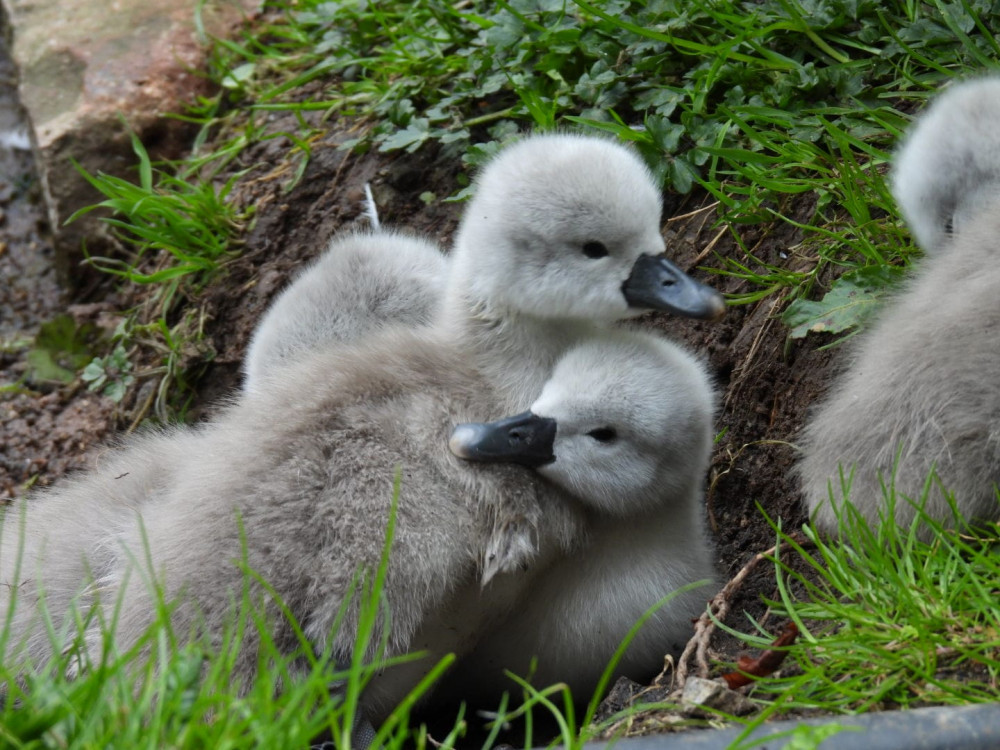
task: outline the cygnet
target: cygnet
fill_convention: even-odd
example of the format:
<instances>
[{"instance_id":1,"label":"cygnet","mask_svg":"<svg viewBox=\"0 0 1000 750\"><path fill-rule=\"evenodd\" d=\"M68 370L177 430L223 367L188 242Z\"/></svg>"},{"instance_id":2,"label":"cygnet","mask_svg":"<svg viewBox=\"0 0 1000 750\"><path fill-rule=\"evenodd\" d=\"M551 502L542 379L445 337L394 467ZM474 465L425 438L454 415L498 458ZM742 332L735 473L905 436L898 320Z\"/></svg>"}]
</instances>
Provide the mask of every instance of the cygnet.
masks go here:
<instances>
[{"instance_id":1,"label":"cygnet","mask_svg":"<svg viewBox=\"0 0 1000 750\"><path fill-rule=\"evenodd\" d=\"M726 309L718 292L691 279L665 257L660 225L662 197L648 168L632 150L607 138L567 134L531 135L503 149L476 178L474 196L466 207L447 265L428 242L378 233L334 240L326 254L292 284L264 316L247 356L245 390L261 389L267 372L278 378L293 355L314 348L357 340L388 323L423 324L436 299L433 322L464 347L469 358L505 395L508 409L523 409L536 397L562 351L595 329L649 310L666 310L691 317L718 318Z\"/></svg>"},{"instance_id":2,"label":"cygnet","mask_svg":"<svg viewBox=\"0 0 1000 750\"><path fill-rule=\"evenodd\" d=\"M588 509L586 541L536 577L508 617L482 638L473 653L461 662L444 689L451 694L493 707L501 691L515 686L502 675L505 669L527 677L532 656L538 659L532 682L540 687L564 681L578 700L588 700L617 646L645 611L668 594L694 581L711 581L714 575L712 552L704 527L702 500L711 449L714 394L703 366L679 346L652 336L623 330L596 335L566 353L528 412L492 423L461 425L454 432L450 443L455 454L473 461L519 461L527 442L538 473L584 500ZM691 635L691 619L699 614L712 594L711 587L682 594L660 609L632 641L615 673L639 680L649 678L661 667L664 655L681 648Z\"/></svg>"},{"instance_id":3,"label":"cygnet","mask_svg":"<svg viewBox=\"0 0 1000 750\"><path fill-rule=\"evenodd\" d=\"M995 483L1000 480L1000 352L996 339L1000 326L1000 270L993 261L1000 247L1000 110L1000 78L989 77L950 86L919 118L895 158L893 186L900 207L927 256L919 262L907 287L890 302L871 330L860 337L839 380L807 424L801 439L803 457L797 468L807 506L817 527L832 532L837 528L836 512L846 496L869 524L877 526L888 512L883 487L895 487L895 523L909 527L917 513L911 503L921 503L928 478L934 470L923 509L929 517L950 527L956 522L945 493L953 493L957 510L969 521L1000 519Z\"/></svg>"}]
</instances>

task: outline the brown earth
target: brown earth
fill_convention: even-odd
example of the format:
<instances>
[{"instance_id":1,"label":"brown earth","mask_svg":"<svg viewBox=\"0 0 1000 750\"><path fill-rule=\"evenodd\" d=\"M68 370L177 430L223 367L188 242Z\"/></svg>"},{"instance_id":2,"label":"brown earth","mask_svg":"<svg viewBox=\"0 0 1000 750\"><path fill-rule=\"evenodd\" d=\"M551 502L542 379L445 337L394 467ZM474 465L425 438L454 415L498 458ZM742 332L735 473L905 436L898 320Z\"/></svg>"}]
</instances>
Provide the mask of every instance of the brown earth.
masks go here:
<instances>
[{"instance_id":1,"label":"brown earth","mask_svg":"<svg viewBox=\"0 0 1000 750\"><path fill-rule=\"evenodd\" d=\"M439 200L457 191L461 164L427 146L416 154L353 153L336 148L344 139L356 136L359 123L323 124L316 118L316 126L328 132L313 142L311 158L302 179L287 191L295 166L288 162L289 143L281 137L249 148L231 169L251 168L234 193L238 202L255 206L256 215L240 254L227 263L226 272L189 302L205 314L206 346L191 354L192 359L214 350L214 357L202 374L192 416L211 414L212 404L239 384L239 364L252 329L270 301L301 266L322 251L329 236L360 221L362 186L370 181L386 223L434 236L447 244L457 224L462 205ZM719 388L718 441L708 482L707 514L717 546L720 578L726 581L758 553L774 545L775 535L757 506L788 529L802 525L803 515L789 470L794 458L793 442L810 404L825 387L835 354L817 349L824 339L791 340L777 316L784 306L779 293L750 305L732 307L723 323L709 324L650 314L646 324L705 353ZM24 339L30 339L40 323L69 308L78 321L90 321L106 331L115 324L108 312L144 303L152 291L135 285L118 289L108 280L99 287L67 293L57 288L48 261L50 254L29 162L24 152L0 150L0 176L7 177L0 193L0 383L19 383L26 367ZM26 384L0 388L0 500L21 495L28 485L42 486L85 464L88 457L145 413L149 381L141 378L121 405L87 391L78 380L69 385ZM753 267L761 261L774 266L800 269L812 262L800 248L801 236L789 224L720 226L709 195L695 193L689 196L665 195L665 230L670 254L697 277L730 294L754 291L749 282L705 270L722 268L727 256ZM743 610L762 616L761 596L775 597L773 568L765 563L736 594L728 621L735 627L749 629ZM712 645L721 658L733 661L742 644L717 636ZM296 130L295 121L277 118L268 125L271 131ZM783 206L785 214L807 212L811 206ZM733 238L736 231L755 257L748 257ZM428 190L439 198L427 204L420 196ZM153 365L152 352L136 353Z\"/></svg>"}]
</instances>

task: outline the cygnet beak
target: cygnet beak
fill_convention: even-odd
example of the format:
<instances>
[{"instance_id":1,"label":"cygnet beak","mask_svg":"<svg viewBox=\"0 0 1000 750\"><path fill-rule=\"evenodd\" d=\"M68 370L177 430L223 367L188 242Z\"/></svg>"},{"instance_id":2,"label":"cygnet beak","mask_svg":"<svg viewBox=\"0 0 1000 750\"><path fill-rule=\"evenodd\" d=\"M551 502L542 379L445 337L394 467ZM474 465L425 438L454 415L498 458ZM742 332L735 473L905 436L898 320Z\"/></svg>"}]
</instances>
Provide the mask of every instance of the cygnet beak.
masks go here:
<instances>
[{"instance_id":1,"label":"cygnet beak","mask_svg":"<svg viewBox=\"0 0 1000 750\"><path fill-rule=\"evenodd\" d=\"M714 289L694 280L663 255L654 256L643 254L635 262L629 277L622 286L622 291L630 307L668 311L682 316L701 319L718 320L724 316L726 307L722 295Z\"/></svg>"},{"instance_id":2,"label":"cygnet beak","mask_svg":"<svg viewBox=\"0 0 1000 750\"><path fill-rule=\"evenodd\" d=\"M449 441L449 449L457 457L472 461L515 463L531 467L536 467L555 461L553 448L557 425L554 419L537 416L529 411L505 419L486 423L465 423L455 426Z\"/></svg>"}]
</instances>

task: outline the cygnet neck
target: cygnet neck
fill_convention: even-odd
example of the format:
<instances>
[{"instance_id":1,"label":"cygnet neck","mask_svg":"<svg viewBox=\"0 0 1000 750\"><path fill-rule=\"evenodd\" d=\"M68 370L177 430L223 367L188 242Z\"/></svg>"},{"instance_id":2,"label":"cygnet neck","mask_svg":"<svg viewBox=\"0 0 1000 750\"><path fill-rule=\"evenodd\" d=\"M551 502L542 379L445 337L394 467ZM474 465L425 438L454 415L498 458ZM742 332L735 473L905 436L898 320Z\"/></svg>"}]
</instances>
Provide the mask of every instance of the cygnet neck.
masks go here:
<instances>
[{"instance_id":1,"label":"cygnet neck","mask_svg":"<svg viewBox=\"0 0 1000 750\"><path fill-rule=\"evenodd\" d=\"M569 318L542 318L476 298L467 290L453 284L446 289L438 321L450 340L458 342L466 357L494 386L503 400L502 411L519 411L527 409L538 396L551 374L557 360L569 347L594 330L596 324Z\"/></svg>"}]
</instances>

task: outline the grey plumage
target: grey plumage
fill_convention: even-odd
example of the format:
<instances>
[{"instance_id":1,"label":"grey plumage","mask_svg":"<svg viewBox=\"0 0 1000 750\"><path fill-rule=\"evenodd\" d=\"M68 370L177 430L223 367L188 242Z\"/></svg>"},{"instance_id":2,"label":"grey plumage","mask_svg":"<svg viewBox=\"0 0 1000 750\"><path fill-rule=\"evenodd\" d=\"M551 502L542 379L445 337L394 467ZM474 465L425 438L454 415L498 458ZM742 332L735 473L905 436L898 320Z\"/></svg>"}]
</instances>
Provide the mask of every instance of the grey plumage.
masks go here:
<instances>
[{"instance_id":1,"label":"grey plumage","mask_svg":"<svg viewBox=\"0 0 1000 750\"><path fill-rule=\"evenodd\" d=\"M152 433L133 438L127 451L111 448L97 458L93 470L64 479L52 489L29 495L6 509L0 519L0 587L0 623L11 617L11 636L7 654L0 655L8 665L17 658L40 664L51 655L51 642L36 604L44 595L44 605L58 634L75 636L74 610L85 617L100 595L93 581L110 573L117 566L120 550L116 538L135 522L142 507L168 490L172 479L170 468L185 458L185 447L168 433ZM17 601L12 616L8 608Z\"/></svg>"},{"instance_id":2,"label":"grey plumage","mask_svg":"<svg viewBox=\"0 0 1000 750\"><path fill-rule=\"evenodd\" d=\"M305 270L273 303L256 329L246 353L244 391L259 390L268 376L280 376L297 359L325 346L354 341L391 324L421 325L431 322L437 309L447 273L446 260L438 248L428 241L388 231L349 234L334 238L323 255Z\"/></svg>"},{"instance_id":3,"label":"grey plumage","mask_svg":"<svg viewBox=\"0 0 1000 750\"><path fill-rule=\"evenodd\" d=\"M995 125L1000 114L1000 78L987 78L957 85L943 93L918 120L895 158L893 185L901 208L928 257L919 262L909 283L889 304L872 329L854 346L846 369L806 426L801 441L803 456L797 468L808 508L819 528L831 531L836 528L834 508L842 503L841 472L853 478L848 499L873 526L887 510L881 486L893 483L898 494L919 502L932 468L941 480L929 489L925 510L929 516L950 526L954 519L943 490L953 491L958 510L969 520L1000 519L994 484L1000 479L1000 351L996 339L1000 326L1000 272L995 264L1000 226L1000 139ZM895 505L895 522L908 526L916 515L913 507L900 496Z\"/></svg>"}]
</instances>

